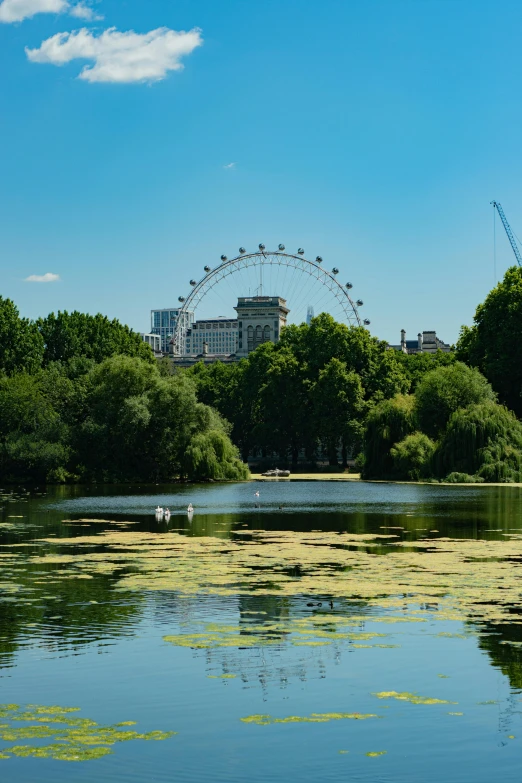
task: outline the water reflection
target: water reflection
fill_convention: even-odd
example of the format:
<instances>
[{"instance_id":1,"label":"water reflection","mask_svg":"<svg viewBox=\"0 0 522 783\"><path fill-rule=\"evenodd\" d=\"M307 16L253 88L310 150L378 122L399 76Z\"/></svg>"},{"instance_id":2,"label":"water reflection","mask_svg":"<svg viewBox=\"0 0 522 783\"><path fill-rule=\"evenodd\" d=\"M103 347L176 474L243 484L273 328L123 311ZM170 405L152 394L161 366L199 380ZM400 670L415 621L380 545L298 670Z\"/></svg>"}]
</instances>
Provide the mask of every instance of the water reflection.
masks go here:
<instances>
[{"instance_id":1,"label":"water reflection","mask_svg":"<svg viewBox=\"0 0 522 783\"><path fill-rule=\"evenodd\" d=\"M504 599L506 584L512 592L520 564L516 535L522 532L522 497L517 487L457 488L312 483L260 485L260 508L254 508L252 485L139 488L58 488L48 493L4 492L0 520L0 664L9 698L25 703L79 703L92 699L123 716L129 715L129 703L136 704L137 719L181 729L175 768L183 780L281 780L295 774L304 782L348 774L360 781L375 780L375 773L357 765L358 752L368 764L386 763L380 779L396 782L423 780L484 781L512 775L510 737L520 734L520 693L522 689L522 627L517 604ZM172 758L157 750L125 751L119 753L119 768L97 761L100 782L172 778ZM239 717L267 711L280 716L349 711L380 714L374 727L242 726ZM418 692L442 701L459 702L456 708L377 703L372 693L390 690ZM480 619L465 613L470 606L480 613L481 572L498 588L498 614ZM503 755L489 764L482 752L492 735ZM169 522L155 520L153 510L158 504L175 510ZM486 571L492 549L502 554L499 573ZM53 783L68 783L68 773L55 766L48 767ZM350 748L349 769L334 766L340 748ZM365 752L387 747L387 758L367 762ZM39 697L25 691L27 682L52 692ZM482 540L490 542L478 558L471 547ZM189 499L197 510L190 522L185 511ZM375 590L377 570L383 575L381 593ZM466 597L457 612L450 601ZM444 568L429 557L438 553ZM181 574L172 590L168 580ZM437 579L443 579L447 592L439 589ZM224 759L234 759L234 774ZM458 574L460 595L453 595ZM28 780L14 772L15 783ZM208 750L201 760L201 741Z\"/></svg>"}]
</instances>

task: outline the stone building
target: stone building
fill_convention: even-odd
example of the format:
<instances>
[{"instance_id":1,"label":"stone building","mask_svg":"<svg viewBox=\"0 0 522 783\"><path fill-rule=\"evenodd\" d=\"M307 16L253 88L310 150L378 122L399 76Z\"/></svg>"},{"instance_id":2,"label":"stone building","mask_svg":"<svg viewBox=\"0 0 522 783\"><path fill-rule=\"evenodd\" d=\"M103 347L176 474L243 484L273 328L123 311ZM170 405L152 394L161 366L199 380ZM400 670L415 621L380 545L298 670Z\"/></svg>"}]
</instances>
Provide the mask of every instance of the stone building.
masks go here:
<instances>
[{"instance_id":1,"label":"stone building","mask_svg":"<svg viewBox=\"0 0 522 783\"><path fill-rule=\"evenodd\" d=\"M436 353L438 349L444 352L450 352L452 347L438 338L435 331L429 331L419 332L416 340L406 340L406 332L403 328L401 331L401 342L397 345L390 345L389 347L407 354L426 353Z\"/></svg>"},{"instance_id":2,"label":"stone building","mask_svg":"<svg viewBox=\"0 0 522 783\"><path fill-rule=\"evenodd\" d=\"M237 353L238 347L238 320L233 318L218 317L219 318L196 320L186 332L186 348L184 354L190 356L202 354L206 342L208 354L223 354L228 355Z\"/></svg>"},{"instance_id":3,"label":"stone building","mask_svg":"<svg viewBox=\"0 0 522 783\"><path fill-rule=\"evenodd\" d=\"M286 325L287 317L289 310L286 306L286 300L280 297L260 296L253 297L239 297L237 306L235 308L238 318L238 343L237 358L245 357L262 343L267 342L278 342L282 328Z\"/></svg>"}]
</instances>

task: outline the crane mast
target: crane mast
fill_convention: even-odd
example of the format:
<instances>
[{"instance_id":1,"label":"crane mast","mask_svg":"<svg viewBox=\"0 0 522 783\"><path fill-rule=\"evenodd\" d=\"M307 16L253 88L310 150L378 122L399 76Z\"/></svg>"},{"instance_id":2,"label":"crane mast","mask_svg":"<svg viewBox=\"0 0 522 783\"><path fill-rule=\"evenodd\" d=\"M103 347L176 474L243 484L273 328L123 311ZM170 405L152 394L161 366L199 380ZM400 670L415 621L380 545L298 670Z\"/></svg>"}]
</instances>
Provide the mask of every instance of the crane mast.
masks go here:
<instances>
[{"instance_id":1,"label":"crane mast","mask_svg":"<svg viewBox=\"0 0 522 783\"><path fill-rule=\"evenodd\" d=\"M516 241L510 226L505 215L501 205L499 202L493 201L491 203L495 209L496 208L501 219L509 241L519 266L522 266L522 257Z\"/></svg>"}]
</instances>

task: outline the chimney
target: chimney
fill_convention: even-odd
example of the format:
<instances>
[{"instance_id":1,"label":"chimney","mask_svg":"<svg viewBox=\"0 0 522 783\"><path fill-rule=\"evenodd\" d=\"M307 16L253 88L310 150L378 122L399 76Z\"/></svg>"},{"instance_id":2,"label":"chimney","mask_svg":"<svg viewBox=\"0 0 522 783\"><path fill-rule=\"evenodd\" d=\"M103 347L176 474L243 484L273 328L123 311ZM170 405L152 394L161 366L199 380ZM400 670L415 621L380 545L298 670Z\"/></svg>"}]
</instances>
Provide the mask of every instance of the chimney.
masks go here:
<instances>
[{"instance_id":1,"label":"chimney","mask_svg":"<svg viewBox=\"0 0 522 783\"><path fill-rule=\"evenodd\" d=\"M401 331L401 351L405 353L407 352L406 343L406 332L403 328Z\"/></svg>"},{"instance_id":2,"label":"chimney","mask_svg":"<svg viewBox=\"0 0 522 783\"><path fill-rule=\"evenodd\" d=\"M418 350L421 351L422 351L423 340L422 339L422 335L419 331L418 336Z\"/></svg>"}]
</instances>

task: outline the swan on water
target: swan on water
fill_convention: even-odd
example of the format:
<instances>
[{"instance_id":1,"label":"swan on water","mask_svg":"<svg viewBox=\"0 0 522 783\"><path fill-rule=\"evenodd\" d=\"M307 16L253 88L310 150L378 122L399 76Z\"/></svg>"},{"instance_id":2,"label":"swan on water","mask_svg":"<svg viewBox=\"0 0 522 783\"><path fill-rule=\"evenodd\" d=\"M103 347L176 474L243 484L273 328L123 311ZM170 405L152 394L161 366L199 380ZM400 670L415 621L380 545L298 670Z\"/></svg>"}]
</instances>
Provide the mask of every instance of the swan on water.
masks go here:
<instances>
[{"instance_id":1,"label":"swan on water","mask_svg":"<svg viewBox=\"0 0 522 783\"><path fill-rule=\"evenodd\" d=\"M161 507L157 506L155 510L156 515L158 516L162 516L164 513L164 509Z\"/></svg>"},{"instance_id":2,"label":"swan on water","mask_svg":"<svg viewBox=\"0 0 522 783\"><path fill-rule=\"evenodd\" d=\"M169 520L171 515L169 508L166 508L164 513L166 520Z\"/></svg>"},{"instance_id":3,"label":"swan on water","mask_svg":"<svg viewBox=\"0 0 522 783\"><path fill-rule=\"evenodd\" d=\"M254 493L255 497L259 497L260 495L259 491L257 491Z\"/></svg>"},{"instance_id":4,"label":"swan on water","mask_svg":"<svg viewBox=\"0 0 522 783\"><path fill-rule=\"evenodd\" d=\"M191 502L189 505L187 509L187 511L189 514L193 513L194 509Z\"/></svg>"}]
</instances>

